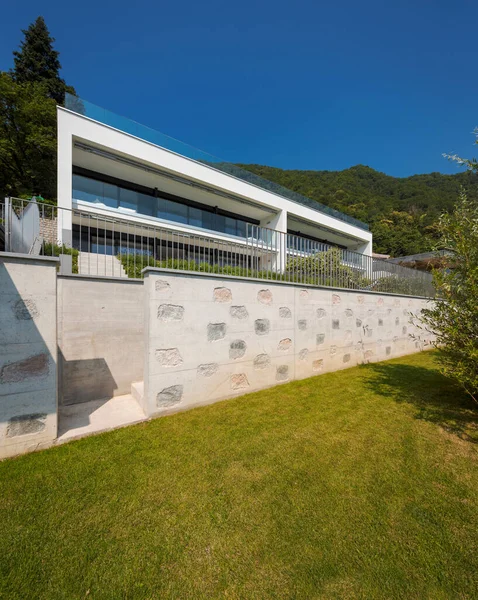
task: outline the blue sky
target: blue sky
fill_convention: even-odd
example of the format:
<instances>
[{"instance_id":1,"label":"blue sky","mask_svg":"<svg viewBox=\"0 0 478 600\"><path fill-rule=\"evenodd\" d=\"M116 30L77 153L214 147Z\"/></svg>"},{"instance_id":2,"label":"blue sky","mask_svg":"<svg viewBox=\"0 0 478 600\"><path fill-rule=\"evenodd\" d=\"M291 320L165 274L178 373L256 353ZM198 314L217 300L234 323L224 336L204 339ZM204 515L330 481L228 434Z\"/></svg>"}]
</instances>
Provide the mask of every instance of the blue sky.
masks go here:
<instances>
[{"instance_id":1,"label":"blue sky","mask_svg":"<svg viewBox=\"0 0 478 600\"><path fill-rule=\"evenodd\" d=\"M12 53L22 38L20 30L42 13L60 51L64 78L86 99L230 161L265 164L282 168L339 170L361 163L395 176L436 171L455 173L458 169L440 156L444 151L469 156L474 154L472 130L478 123L478 79L476 75L478 3L467 0L457 3L443 0L332 2L305 0L243 0L240 4L224 1L83 1L79 3L27 0L2 6L2 35L0 39L0 70L12 67Z\"/></svg>"}]
</instances>

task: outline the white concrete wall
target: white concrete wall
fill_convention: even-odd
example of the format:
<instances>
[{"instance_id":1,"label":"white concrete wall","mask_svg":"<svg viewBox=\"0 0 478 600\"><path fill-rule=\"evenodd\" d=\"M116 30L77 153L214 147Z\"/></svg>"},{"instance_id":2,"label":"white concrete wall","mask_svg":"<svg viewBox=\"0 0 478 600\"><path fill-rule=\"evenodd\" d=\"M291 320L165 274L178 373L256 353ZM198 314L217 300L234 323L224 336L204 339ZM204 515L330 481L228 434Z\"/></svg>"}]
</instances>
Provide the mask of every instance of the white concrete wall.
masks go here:
<instances>
[{"instance_id":1,"label":"white concrete wall","mask_svg":"<svg viewBox=\"0 0 478 600\"><path fill-rule=\"evenodd\" d=\"M138 281L76 276L59 276L58 281L58 336L60 376L59 403L65 405L111 397L130 393L131 383L143 380L143 283Z\"/></svg>"},{"instance_id":2,"label":"white concrete wall","mask_svg":"<svg viewBox=\"0 0 478 600\"><path fill-rule=\"evenodd\" d=\"M166 414L290 381L350 367L361 363L383 360L415 352L430 345L430 339L426 336L417 341L410 338L411 333L420 333L409 324L410 312L418 313L426 304L426 300L398 296L330 289L305 288L298 285L197 274L177 274L156 269L147 269L145 279L145 394L142 407L147 415Z\"/></svg>"},{"instance_id":3,"label":"white concrete wall","mask_svg":"<svg viewBox=\"0 0 478 600\"><path fill-rule=\"evenodd\" d=\"M113 128L58 106L57 114L58 124L58 207L72 209L72 168L73 158L72 149L74 139L88 142L98 147L102 147L119 154L162 169L170 173L179 175L196 182L204 184L264 207L270 208L272 212L280 212L287 223L288 215L298 218L350 237L354 240L354 247L358 245L367 253L371 253L372 233L336 218L298 203L195 161ZM58 211L62 214L58 224L58 236L67 244L71 225L71 219L66 211Z\"/></svg>"},{"instance_id":4,"label":"white concrete wall","mask_svg":"<svg viewBox=\"0 0 478 600\"><path fill-rule=\"evenodd\" d=\"M59 259L0 253L0 459L49 445L57 433L57 338L56 269Z\"/></svg>"}]
</instances>

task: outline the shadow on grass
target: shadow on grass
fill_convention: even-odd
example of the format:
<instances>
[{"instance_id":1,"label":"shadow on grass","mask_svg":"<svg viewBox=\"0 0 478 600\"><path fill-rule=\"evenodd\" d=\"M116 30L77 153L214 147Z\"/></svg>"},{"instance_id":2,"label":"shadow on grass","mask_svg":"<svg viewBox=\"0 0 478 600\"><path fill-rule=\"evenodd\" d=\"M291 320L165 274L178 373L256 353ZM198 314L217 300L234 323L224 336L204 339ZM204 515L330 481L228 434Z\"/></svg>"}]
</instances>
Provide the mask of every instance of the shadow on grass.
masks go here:
<instances>
[{"instance_id":1,"label":"shadow on grass","mask_svg":"<svg viewBox=\"0 0 478 600\"><path fill-rule=\"evenodd\" d=\"M374 392L390 398L399 403L408 403L416 408L415 418L438 424L446 430L457 435L462 439L474 443L478 443L478 409L471 399L459 387L439 373L437 369L418 366L385 362L381 363L369 364L363 367L367 372L365 383Z\"/></svg>"}]
</instances>

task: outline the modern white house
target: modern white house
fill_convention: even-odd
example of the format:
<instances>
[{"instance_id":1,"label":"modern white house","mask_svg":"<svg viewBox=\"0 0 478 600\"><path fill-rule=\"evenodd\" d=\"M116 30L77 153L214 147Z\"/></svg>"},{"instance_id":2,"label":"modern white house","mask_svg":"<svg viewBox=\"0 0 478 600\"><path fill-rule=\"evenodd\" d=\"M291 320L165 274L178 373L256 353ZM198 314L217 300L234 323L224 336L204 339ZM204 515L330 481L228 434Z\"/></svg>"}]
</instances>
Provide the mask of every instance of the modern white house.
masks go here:
<instances>
[{"instance_id":1,"label":"modern white house","mask_svg":"<svg viewBox=\"0 0 478 600\"><path fill-rule=\"evenodd\" d=\"M151 255L156 259L171 258L214 261L220 246L223 250L221 261L239 264L243 245L245 257L250 255L250 245L257 244L256 267L263 268L265 262L277 270L283 270L288 254L305 250L305 245L314 248L333 246L370 256L372 252L372 235L366 224L245 171L127 119L122 118L86 102L71 97L66 100L66 108L58 106L58 240L80 250L80 254L90 257L96 254L115 257L125 249ZM194 242L184 244L186 238Z\"/></svg>"}]
</instances>

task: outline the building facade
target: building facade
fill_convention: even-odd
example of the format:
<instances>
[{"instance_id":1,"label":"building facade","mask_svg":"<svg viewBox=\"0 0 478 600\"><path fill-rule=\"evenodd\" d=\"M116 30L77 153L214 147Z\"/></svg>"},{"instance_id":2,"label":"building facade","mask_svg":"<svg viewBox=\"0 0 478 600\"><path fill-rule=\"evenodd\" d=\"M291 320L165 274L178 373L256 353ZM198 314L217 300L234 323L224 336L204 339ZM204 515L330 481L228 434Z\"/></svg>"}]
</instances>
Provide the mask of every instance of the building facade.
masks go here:
<instances>
[{"instance_id":1,"label":"building facade","mask_svg":"<svg viewBox=\"0 0 478 600\"><path fill-rule=\"evenodd\" d=\"M66 108L58 107L58 241L89 255L116 256L124 251L150 255L157 260L176 258L198 261L216 262L222 247L221 261L258 268L272 267L278 271L284 270L288 255L306 252L306 247L323 249L333 246L370 256L372 249L372 235L365 224L262 179L231 164L225 163L172 139L84 102L67 98ZM256 264L252 264L248 248L255 243L262 250L254 255ZM178 236L195 240L192 244L177 243ZM230 252L223 250L230 245Z\"/></svg>"}]
</instances>

